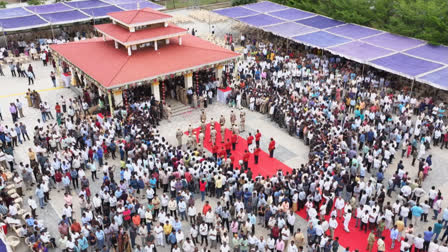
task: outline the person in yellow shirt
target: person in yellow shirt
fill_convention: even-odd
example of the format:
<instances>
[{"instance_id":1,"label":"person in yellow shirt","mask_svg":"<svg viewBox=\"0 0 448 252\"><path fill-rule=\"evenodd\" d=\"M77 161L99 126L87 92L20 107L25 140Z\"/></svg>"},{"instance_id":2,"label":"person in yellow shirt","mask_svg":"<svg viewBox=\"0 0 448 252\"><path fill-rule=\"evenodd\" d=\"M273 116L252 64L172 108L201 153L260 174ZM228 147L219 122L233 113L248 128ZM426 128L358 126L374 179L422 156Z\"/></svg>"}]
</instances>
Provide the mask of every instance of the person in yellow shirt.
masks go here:
<instances>
[{"instance_id":1,"label":"person in yellow shirt","mask_svg":"<svg viewBox=\"0 0 448 252\"><path fill-rule=\"evenodd\" d=\"M398 236L397 241L400 241L401 240L401 236L404 229L404 224L403 219L402 217L398 217L400 218L396 221L395 226L396 224L398 232Z\"/></svg>"},{"instance_id":2,"label":"person in yellow shirt","mask_svg":"<svg viewBox=\"0 0 448 252\"><path fill-rule=\"evenodd\" d=\"M169 222L170 221L166 221L166 222L163 227L164 232L166 240L167 244L168 242L168 237L172 231L173 227L172 226Z\"/></svg>"}]
</instances>

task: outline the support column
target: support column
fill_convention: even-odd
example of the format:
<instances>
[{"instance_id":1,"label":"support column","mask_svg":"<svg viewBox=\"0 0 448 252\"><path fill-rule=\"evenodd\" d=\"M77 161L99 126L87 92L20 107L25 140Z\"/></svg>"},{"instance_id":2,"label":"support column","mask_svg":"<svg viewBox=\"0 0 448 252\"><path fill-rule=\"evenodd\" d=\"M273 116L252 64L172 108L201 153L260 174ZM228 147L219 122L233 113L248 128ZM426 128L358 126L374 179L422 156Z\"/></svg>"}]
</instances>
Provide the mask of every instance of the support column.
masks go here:
<instances>
[{"instance_id":1,"label":"support column","mask_svg":"<svg viewBox=\"0 0 448 252\"><path fill-rule=\"evenodd\" d=\"M222 65L218 65L216 68L216 79L218 82L218 86L221 87L223 86L222 77L223 67Z\"/></svg>"},{"instance_id":2,"label":"support column","mask_svg":"<svg viewBox=\"0 0 448 252\"><path fill-rule=\"evenodd\" d=\"M170 40L169 39L165 39L165 43L166 45L170 44Z\"/></svg>"},{"instance_id":3,"label":"support column","mask_svg":"<svg viewBox=\"0 0 448 252\"><path fill-rule=\"evenodd\" d=\"M114 90L112 94L113 94L113 96L115 103L116 106L120 106L122 103L124 106L123 99L123 91L121 90Z\"/></svg>"},{"instance_id":4,"label":"support column","mask_svg":"<svg viewBox=\"0 0 448 252\"><path fill-rule=\"evenodd\" d=\"M128 49L128 56L131 56L132 55L131 48L131 47L126 48Z\"/></svg>"},{"instance_id":5,"label":"support column","mask_svg":"<svg viewBox=\"0 0 448 252\"><path fill-rule=\"evenodd\" d=\"M179 36L178 39L179 41L179 45L182 45L182 37Z\"/></svg>"},{"instance_id":6,"label":"support column","mask_svg":"<svg viewBox=\"0 0 448 252\"><path fill-rule=\"evenodd\" d=\"M110 114L112 118L114 115L114 109L112 101L112 91L108 91L108 96L109 104Z\"/></svg>"},{"instance_id":7,"label":"support column","mask_svg":"<svg viewBox=\"0 0 448 252\"><path fill-rule=\"evenodd\" d=\"M117 41L114 41L115 47L117 49L118 49L118 45Z\"/></svg>"},{"instance_id":8,"label":"support column","mask_svg":"<svg viewBox=\"0 0 448 252\"><path fill-rule=\"evenodd\" d=\"M184 75L184 86L186 90L193 87L193 73L188 73Z\"/></svg>"},{"instance_id":9,"label":"support column","mask_svg":"<svg viewBox=\"0 0 448 252\"><path fill-rule=\"evenodd\" d=\"M158 42L156 41L154 41L154 46L156 52L158 49Z\"/></svg>"},{"instance_id":10,"label":"support column","mask_svg":"<svg viewBox=\"0 0 448 252\"><path fill-rule=\"evenodd\" d=\"M151 91L155 98L155 100L160 101L160 95L159 82L158 80L154 80L151 84Z\"/></svg>"}]
</instances>

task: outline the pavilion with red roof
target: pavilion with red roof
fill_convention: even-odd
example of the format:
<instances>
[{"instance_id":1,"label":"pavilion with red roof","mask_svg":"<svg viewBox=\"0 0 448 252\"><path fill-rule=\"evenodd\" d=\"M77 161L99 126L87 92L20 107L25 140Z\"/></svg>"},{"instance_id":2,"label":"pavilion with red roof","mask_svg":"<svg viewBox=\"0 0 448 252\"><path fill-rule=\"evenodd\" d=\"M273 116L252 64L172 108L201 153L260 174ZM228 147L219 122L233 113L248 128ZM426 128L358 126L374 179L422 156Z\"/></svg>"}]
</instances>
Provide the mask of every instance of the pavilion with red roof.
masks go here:
<instances>
[{"instance_id":1,"label":"pavilion with red roof","mask_svg":"<svg viewBox=\"0 0 448 252\"><path fill-rule=\"evenodd\" d=\"M90 83L98 87L98 91L108 95L110 104L112 104L112 99L121 101L122 91L137 85L150 84L151 92L157 100L161 100L159 85L160 81L180 74L184 76L184 93L189 88L193 88L193 72L213 68L217 70L215 78L220 79L223 65L235 60L240 56L239 54L192 35L188 34L187 30L170 23L172 16L149 8L109 13L112 23L95 25L95 29L101 34L103 39L93 39L63 44L50 45L53 54L60 64L63 63L71 67L71 71L83 76ZM162 81L162 94L164 91L164 86Z\"/></svg>"}]
</instances>

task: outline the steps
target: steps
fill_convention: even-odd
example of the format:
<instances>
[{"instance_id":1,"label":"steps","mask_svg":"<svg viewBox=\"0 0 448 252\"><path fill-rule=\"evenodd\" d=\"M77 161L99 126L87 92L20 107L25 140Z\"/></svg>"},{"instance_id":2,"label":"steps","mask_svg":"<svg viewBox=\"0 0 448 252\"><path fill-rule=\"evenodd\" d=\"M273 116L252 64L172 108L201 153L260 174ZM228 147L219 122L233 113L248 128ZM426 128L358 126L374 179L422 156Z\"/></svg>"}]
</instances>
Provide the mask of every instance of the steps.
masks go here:
<instances>
[{"instance_id":1,"label":"steps","mask_svg":"<svg viewBox=\"0 0 448 252\"><path fill-rule=\"evenodd\" d=\"M189 113L193 111L195 109L188 105L185 105L175 100L166 100L167 104L171 106L171 109L172 117L181 116Z\"/></svg>"}]
</instances>

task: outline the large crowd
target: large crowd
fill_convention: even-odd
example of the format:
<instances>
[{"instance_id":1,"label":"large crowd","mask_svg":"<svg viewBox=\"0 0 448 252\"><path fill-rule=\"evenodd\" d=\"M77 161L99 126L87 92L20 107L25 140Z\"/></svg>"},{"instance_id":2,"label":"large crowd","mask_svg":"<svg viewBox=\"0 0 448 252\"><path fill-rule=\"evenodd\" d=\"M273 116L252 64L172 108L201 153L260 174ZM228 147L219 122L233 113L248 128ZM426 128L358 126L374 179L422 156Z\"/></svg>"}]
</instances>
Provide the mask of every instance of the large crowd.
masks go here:
<instances>
[{"instance_id":1,"label":"large crowd","mask_svg":"<svg viewBox=\"0 0 448 252\"><path fill-rule=\"evenodd\" d=\"M169 143L156 129L163 116L164 107L152 97L130 96L130 107L117 110L113 117L98 117L90 114L88 108L106 101L86 91L83 97L67 100L62 97L53 109L44 103L30 104L43 113L31 135L23 124L3 125L0 131L2 146L0 161L4 169L0 182L4 189L12 180L19 196L32 187L33 195L24 200L30 211L21 221L13 198L3 189L1 193L0 211L6 223L16 227L34 251L46 251L53 246L62 251L120 251L150 252L165 247L175 252L207 251L212 250L243 252L254 251L338 251L340 244L333 231L340 228L350 233L349 223L354 221L359 229L369 233L366 250L386 251L386 229L393 247L399 246L401 251L448 251L448 207L443 208L443 194L436 188L426 191L421 187L432 168L432 157L428 152L430 148L448 148L448 134L444 119L445 105L429 98L417 98L393 89L389 80L371 71L363 75L353 63L330 55L318 55L309 50L289 54L285 48L254 41L244 44L245 59L234 65L237 74L228 104L238 108L244 107L267 115L290 134L304 140L309 147L309 162L287 173L280 171L270 177L262 177L252 173L245 160L241 160L245 171L233 168L240 160L232 159L232 149L218 154L204 151L201 145L205 133L206 109L201 115L199 142L188 137L187 145L183 144L183 130L192 133L191 127L180 130L177 144ZM63 217L58 221L58 235L52 237L36 213L37 208L46 208L52 194L64 193ZM23 141L31 140L35 145L27 151L28 160L14 164L14 148ZM392 168L390 164L404 158L412 158L412 164L418 172L413 177L407 172L402 161ZM23 116L18 101L11 104L10 112L14 122ZM298 226L296 211L306 210L308 226ZM234 134L243 129L245 121L239 120L239 129L234 129L237 119L230 117ZM414 230L419 223L433 222L424 232ZM259 139L251 140L254 150L259 150L260 132L252 132ZM397 169L392 177L386 178L387 169ZM260 227L268 231L265 237L255 230ZM274 157L275 144L270 141L269 149ZM345 248L346 251L362 250L366 248ZM92 190L92 184L101 184L98 190ZM6 176L7 168L13 173L11 179ZM79 207L81 219L73 212ZM76 196L79 206L72 205ZM253 158L251 152L244 157Z\"/></svg>"}]
</instances>

